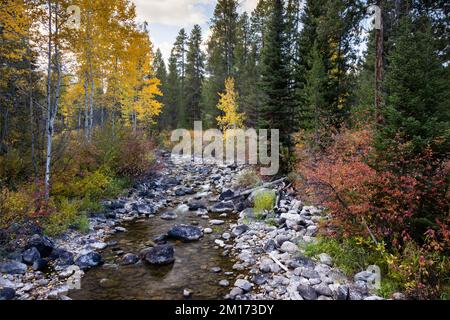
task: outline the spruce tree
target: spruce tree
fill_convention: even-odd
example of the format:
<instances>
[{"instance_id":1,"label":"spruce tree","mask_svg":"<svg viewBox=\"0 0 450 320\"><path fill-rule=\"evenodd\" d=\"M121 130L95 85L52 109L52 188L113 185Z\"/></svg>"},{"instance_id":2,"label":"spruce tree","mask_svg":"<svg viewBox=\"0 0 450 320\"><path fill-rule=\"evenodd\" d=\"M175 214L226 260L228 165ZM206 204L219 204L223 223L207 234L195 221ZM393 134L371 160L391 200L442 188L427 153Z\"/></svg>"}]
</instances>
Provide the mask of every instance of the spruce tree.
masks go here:
<instances>
[{"instance_id":1,"label":"spruce tree","mask_svg":"<svg viewBox=\"0 0 450 320\"><path fill-rule=\"evenodd\" d=\"M179 77L179 88L177 112L177 125L180 127L185 127L187 123L187 117L185 93L186 64L187 44L188 37L184 28L181 28L179 32L173 47L174 58L176 59L177 72Z\"/></svg>"},{"instance_id":2,"label":"spruce tree","mask_svg":"<svg viewBox=\"0 0 450 320\"><path fill-rule=\"evenodd\" d=\"M201 120L201 112L200 105L205 69L205 59L204 54L201 49L202 41L202 35L200 25L195 25L191 33L188 41L188 45L186 69L185 100L187 125L192 128L195 121Z\"/></svg>"},{"instance_id":3,"label":"spruce tree","mask_svg":"<svg viewBox=\"0 0 450 320\"><path fill-rule=\"evenodd\" d=\"M224 87L225 79L230 76L234 77L234 68L236 60L234 55L237 41L238 15L238 0L218 0L211 23L211 29L212 33L207 45L207 51L208 58L207 71L209 76L204 88L202 98L202 108L206 111L204 119L207 125L211 126L216 124L216 119L218 115L218 111L216 107L219 97L218 93L223 91Z\"/></svg>"},{"instance_id":4,"label":"spruce tree","mask_svg":"<svg viewBox=\"0 0 450 320\"><path fill-rule=\"evenodd\" d=\"M160 89L163 96L158 96L157 99L163 106L163 111L166 106L167 92L167 71L165 63L161 52L159 48L155 52L153 63L153 68L155 73L155 77L160 80L161 86L160 84ZM164 129L168 127L169 123L165 112L164 111L159 115L158 128L160 129Z\"/></svg>"},{"instance_id":5,"label":"spruce tree","mask_svg":"<svg viewBox=\"0 0 450 320\"><path fill-rule=\"evenodd\" d=\"M167 129L173 129L177 127L178 123L178 113L180 102L180 77L178 72L177 63L177 58L173 48L169 60L168 73L166 85L166 94L165 105L162 116L167 124Z\"/></svg>"},{"instance_id":6,"label":"spruce tree","mask_svg":"<svg viewBox=\"0 0 450 320\"><path fill-rule=\"evenodd\" d=\"M293 143L291 135L295 129L292 114L293 97L290 85L290 71L287 52L288 44L285 33L286 29L286 25L284 19L284 1L280 0L273 0L273 11L268 23L265 38L265 44L262 50L261 69L261 80L260 84L261 88L264 93L264 98L260 113L259 124L259 128L274 129L280 129L280 137L283 149L282 151L286 156L283 162L285 172L289 169L290 157L293 153Z\"/></svg>"},{"instance_id":7,"label":"spruce tree","mask_svg":"<svg viewBox=\"0 0 450 320\"><path fill-rule=\"evenodd\" d=\"M436 48L437 43L434 37L431 24L427 16L423 16L414 19L406 15L400 22L395 38L395 44L388 57L389 64L387 70L385 83L386 97L386 105L384 115L384 124L380 126L377 146L381 156L392 160L398 155L394 153L386 153L389 147L396 146L400 144L407 148L406 152L413 156L420 153L428 146L432 147L436 154L445 154L449 149L449 120L450 91L449 70L441 61Z\"/></svg>"}]
</instances>

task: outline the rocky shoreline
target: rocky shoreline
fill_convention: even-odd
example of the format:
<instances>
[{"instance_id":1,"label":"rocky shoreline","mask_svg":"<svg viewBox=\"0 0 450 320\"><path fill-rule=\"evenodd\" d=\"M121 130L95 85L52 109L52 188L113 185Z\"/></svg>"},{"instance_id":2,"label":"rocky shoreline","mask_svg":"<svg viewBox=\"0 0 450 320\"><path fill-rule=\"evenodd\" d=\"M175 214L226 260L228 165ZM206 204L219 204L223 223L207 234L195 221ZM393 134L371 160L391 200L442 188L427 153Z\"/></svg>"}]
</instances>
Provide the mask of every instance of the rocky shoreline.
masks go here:
<instances>
[{"instance_id":1,"label":"rocky shoreline","mask_svg":"<svg viewBox=\"0 0 450 320\"><path fill-rule=\"evenodd\" d=\"M104 202L105 211L91 215L89 233L83 234L73 230L54 240L37 233L29 236L11 240L3 245L7 250L7 258L0 262L0 299L16 299L20 300L51 299L69 300L68 293L87 271L103 264L102 251L118 244L108 239L115 233L127 232L122 223L144 218L173 220L175 224L167 233L149 242L149 246L139 252L123 252L117 247L116 254L122 265L145 263L157 266L175 263L174 248L168 240L188 242L198 241L206 237L213 237L215 249L224 257L230 257L236 261L232 270L210 270L224 277L216 285L231 289L224 299L248 299L263 300L272 299L295 300L345 300L380 299L370 294L366 283L372 275L365 272L358 274L351 282L338 270L332 267L332 260L325 252L315 261L303 256L298 243L315 241L318 221L325 218L320 209L304 205L287 192L280 192L277 207L267 214L272 226L260 221L251 208L254 193L247 196L239 196L240 191L236 184L236 177L245 168L232 165L221 166L192 164L175 164L170 161L170 153L159 151L158 160L164 168L149 180L132 189L126 197ZM177 225L177 217L188 212L194 212L200 220L208 221L208 227L200 228L196 222L191 225ZM224 225L230 230L219 234L215 228ZM187 287L183 293L185 297L191 297ZM231 217L233 222L228 226Z\"/></svg>"}]
</instances>

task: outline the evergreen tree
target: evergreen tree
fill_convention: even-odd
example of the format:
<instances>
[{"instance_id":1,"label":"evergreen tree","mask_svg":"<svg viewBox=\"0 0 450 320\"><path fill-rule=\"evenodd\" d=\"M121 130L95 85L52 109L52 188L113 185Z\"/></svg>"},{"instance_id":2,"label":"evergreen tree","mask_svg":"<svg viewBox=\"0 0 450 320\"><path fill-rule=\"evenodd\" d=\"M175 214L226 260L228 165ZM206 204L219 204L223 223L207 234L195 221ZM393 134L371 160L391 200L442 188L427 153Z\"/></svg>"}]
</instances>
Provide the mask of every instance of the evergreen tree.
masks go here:
<instances>
[{"instance_id":1,"label":"evergreen tree","mask_svg":"<svg viewBox=\"0 0 450 320\"><path fill-rule=\"evenodd\" d=\"M180 77L178 71L177 62L177 58L173 48L169 60L167 81L165 86L166 92L165 107L162 115L164 123L167 123L167 129L173 129L177 127L178 123L178 113L180 102Z\"/></svg>"},{"instance_id":2,"label":"evergreen tree","mask_svg":"<svg viewBox=\"0 0 450 320\"><path fill-rule=\"evenodd\" d=\"M169 120L167 114L164 110L166 106L167 92L167 76L168 78L167 72L166 65L161 52L159 48L155 52L153 63L153 67L155 74L156 78L160 80L161 84L160 88L162 95L157 97L157 99L163 106L163 111L159 117L158 126L160 130L169 127Z\"/></svg>"},{"instance_id":3,"label":"evergreen tree","mask_svg":"<svg viewBox=\"0 0 450 320\"><path fill-rule=\"evenodd\" d=\"M389 64L386 72L385 89L387 94L384 118L386 123L379 127L378 146L381 156L394 160L397 154L386 153L389 147L401 145L407 148L406 152L412 155L419 154L429 145L438 154L445 154L449 149L449 118L450 92L449 69L443 65L436 49L437 42L434 38L430 21L426 16L414 18L406 15L401 21L395 37L395 44L388 57Z\"/></svg>"},{"instance_id":4,"label":"evergreen tree","mask_svg":"<svg viewBox=\"0 0 450 320\"><path fill-rule=\"evenodd\" d=\"M281 0L273 0L273 11L268 24L265 36L265 44L262 50L261 71L261 88L264 93L264 98L260 113L259 124L259 128L275 129L279 129L281 142L283 146L283 151L288 157L284 159L285 170L289 169L290 161L289 157L293 155L293 144L291 135L295 129L292 119L292 113L293 98L292 91L290 87L290 71L287 53L288 43L285 35L286 27L284 19L284 2Z\"/></svg>"},{"instance_id":5,"label":"evergreen tree","mask_svg":"<svg viewBox=\"0 0 450 320\"><path fill-rule=\"evenodd\" d=\"M207 111L204 118L205 122L209 125L214 125L218 114L216 107L219 97L218 93L223 91L224 87L225 79L230 76L234 76L235 52L237 41L238 18L239 16L237 12L238 4L238 0L218 0L211 23L211 28L212 34L207 44L208 58L207 71L209 75L208 80L203 91L202 100L202 108Z\"/></svg>"},{"instance_id":6,"label":"evergreen tree","mask_svg":"<svg viewBox=\"0 0 450 320\"><path fill-rule=\"evenodd\" d=\"M186 99L184 94L186 89L185 85L186 73L186 63L187 47L187 43L188 37L184 28L181 28L179 32L173 47L173 53L176 60L177 71L179 78L179 87L177 113L177 125L180 127L184 127L187 123Z\"/></svg>"},{"instance_id":7,"label":"evergreen tree","mask_svg":"<svg viewBox=\"0 0 450 320\"><path fill-rule=\"evenodd\" d=\"M199 25L195 25L191 33L188 43L186 71L185 100L187 124L189 127L193 127L194 120L195 121L201 120L201 111L200 106L203 82L205 71L205 56L201 49L202 39L201 29Z\"/></svg>"},{"instance_id":8,"label":"evergreen tree","mask_svg":"<svg viewBox=\"0 0 450 320\"><path fill-rule=\"evenodd\" d=\"M248 116L246 119L246 124L250 127L256 127L257 111L258 107L257 90L258 90L257 83L258 79L256 53L251 28L250 19L247 13L243 13L239 19L237 41L237 45L235 51L236 63L235 67L236 81L236 86L239 93L239 104L241 108Z\"/></svg>"}]
</instances>

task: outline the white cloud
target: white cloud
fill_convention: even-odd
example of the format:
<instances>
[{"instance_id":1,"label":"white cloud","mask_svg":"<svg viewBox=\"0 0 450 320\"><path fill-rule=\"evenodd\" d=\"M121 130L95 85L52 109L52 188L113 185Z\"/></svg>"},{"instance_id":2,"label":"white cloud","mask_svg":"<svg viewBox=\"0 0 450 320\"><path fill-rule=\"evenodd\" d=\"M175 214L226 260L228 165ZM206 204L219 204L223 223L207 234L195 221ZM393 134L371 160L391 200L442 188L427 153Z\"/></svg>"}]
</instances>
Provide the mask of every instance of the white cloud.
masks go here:
<instances>
[{"instance_id":1,"label":"white cloud","mask_svg":"<svg viewBox=\"0 0 450 320\"><path fill-rule=\"evenodd\" d=\"M161 52L166 63L168 63L168 59L169 59L173 44L169 42L159 42L161 43L156 43L154 44L155 50L158 48L159 48Z\"/></svg>"},{"instance_id":2,"label":"white cloud","mask_svg":"<svg viewBox=\"0 0 450 320\"><path fill-rule=\"evenodd\" d=\"M203 24L209 19L204 13L199 6L212 3L215 3L215 0L133 0L137 8L138 15L140 20L145 20L150 23L158 23L170 26L174 26L198 24Z\"/></svg>"},{"instance_id":3,"label":"white cloud","mask_svg":"<svg viewBox=\"0 0 450 320\"><path fill-rule=\"evenodd\" d=\"M241 8L240 8L243 13L245 11L248 12L249 14L256 8L258 0L242 0L241 4Z\"/></svg>"}]
</instances>

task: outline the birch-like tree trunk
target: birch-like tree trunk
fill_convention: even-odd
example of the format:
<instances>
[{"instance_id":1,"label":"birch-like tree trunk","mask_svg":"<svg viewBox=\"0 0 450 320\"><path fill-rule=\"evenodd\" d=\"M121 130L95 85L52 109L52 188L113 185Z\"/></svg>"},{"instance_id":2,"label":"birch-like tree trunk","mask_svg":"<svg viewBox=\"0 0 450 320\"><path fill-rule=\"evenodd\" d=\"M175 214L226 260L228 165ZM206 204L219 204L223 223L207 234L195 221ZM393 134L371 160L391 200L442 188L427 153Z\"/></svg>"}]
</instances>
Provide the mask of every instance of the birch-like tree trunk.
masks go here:
<instances>
[{"instance_id":1,"label":"birch-like tree trunk","mask_svg":"<svg viewBox=\"0 0 450 320\"><path fill-rule=\"evenodd\" d=\"M54 47L55 53L54 57L56 73L56 77L55 96L53 104L51 102L51 98L52 94L51 89L51 78L52 74L51 70L52 64L52 17L51 0L48 1L49 7L49 34L48 73L49 78L47 84L48 88L47 97L48 108L47 113L47 131L46 129L47 139L46 168L45 173L45 197L47 201L49 199L50 191L51 165L53 141L54 127L55 121L57 116L60 96L62 71L61 64L61 60L58 41L59 28L58 21L58 2L55 3L55 40Z\"/></svg>"}]
</instances>

